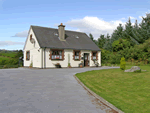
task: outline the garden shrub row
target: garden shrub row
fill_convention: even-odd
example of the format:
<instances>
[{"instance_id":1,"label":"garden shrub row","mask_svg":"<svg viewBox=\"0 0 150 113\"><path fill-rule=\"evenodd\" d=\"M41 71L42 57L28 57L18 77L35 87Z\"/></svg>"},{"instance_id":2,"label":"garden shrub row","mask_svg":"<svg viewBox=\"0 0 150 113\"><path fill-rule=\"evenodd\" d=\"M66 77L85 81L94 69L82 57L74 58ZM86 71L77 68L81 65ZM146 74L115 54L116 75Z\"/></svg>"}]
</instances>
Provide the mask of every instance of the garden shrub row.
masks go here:
<instances>
[{"instance_id":1,"label":"garden shrub row","mask_svg":"<svg viewBox=\"0 0 150 113\"><path fill-rule=\"evenodd\" d=\"M145 42L145 43L139 45L135 45L133 48L132 46L130 47L123 48L123 50L115 51L111 52L103 49L101 48L100 47L101 51L101 60L103 64L107 63L116 64L120 64L120 61L123 56L126 60L127 61L135 62L137 65L140 64L141 61L145 62L143 63L145 64L149 63L150 65L150 39L146 41Z\"/></svg>"},{"instance_id":2,"label":"garden shrub row","mask_svg":"<svg viewBox=\"0 0 150 113\"><path fill-rule=\"evenodd\" d=\"M9 68L18 68L18 65L0 65L0 69Z\"/></svg>"}]
</instances>

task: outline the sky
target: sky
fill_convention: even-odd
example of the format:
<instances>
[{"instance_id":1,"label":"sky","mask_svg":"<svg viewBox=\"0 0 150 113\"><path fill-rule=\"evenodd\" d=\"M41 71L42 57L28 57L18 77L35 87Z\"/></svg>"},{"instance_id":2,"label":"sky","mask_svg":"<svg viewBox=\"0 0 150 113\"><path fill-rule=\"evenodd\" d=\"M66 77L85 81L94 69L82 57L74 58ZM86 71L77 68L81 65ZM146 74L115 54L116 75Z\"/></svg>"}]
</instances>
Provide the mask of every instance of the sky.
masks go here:
<instances>
[{"instance_id":1,"label":"sky","mask_svg":"<svg viewBox=\"0 0 150 113\"><path fill-rule=\"evenodd\" d=\"M142 20L141 16L145 17L150 11L150 0L94 0L41 0L0 0L0 49L13 50L23 50L30 26L31 25L41 26L45 27L56 28L62 23L66 26L64 30L70 30L74 31L85 32L88 36L90 32L94 37L94 39L98 39L102 33L103 34L106 35L108 32L111 36L112 32L117 28L120 22L124 26L130 17L133 26L134 25L136 18L139 24Z\"/></svg>"}]
</instances>

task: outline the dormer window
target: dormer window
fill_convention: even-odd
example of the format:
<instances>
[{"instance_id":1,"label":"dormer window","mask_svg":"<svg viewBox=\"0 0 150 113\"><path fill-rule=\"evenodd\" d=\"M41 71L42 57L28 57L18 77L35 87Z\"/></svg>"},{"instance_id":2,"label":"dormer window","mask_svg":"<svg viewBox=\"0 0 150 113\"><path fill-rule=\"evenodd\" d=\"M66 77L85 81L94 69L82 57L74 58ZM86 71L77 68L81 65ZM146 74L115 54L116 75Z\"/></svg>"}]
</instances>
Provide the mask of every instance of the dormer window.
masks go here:
<instances>
[{"instance_id":1,"label":"dormer window","mask_svg":"<svg viewBox=\"0 0 150 113\"><path fill-rule=\"evenodd\" d=\"M56 33L53 34L56 36L58 36L58 34Z\"/></svg>"},{"instance_id":2,"label":"dormer window","mask_svg":"<svg viewBox=\"0 0 150 113\"><path fill-rule=\"evenodd\" d=\"M80 38L76 35L75 36L76 38Z\"/></svg>"}]
</instances>

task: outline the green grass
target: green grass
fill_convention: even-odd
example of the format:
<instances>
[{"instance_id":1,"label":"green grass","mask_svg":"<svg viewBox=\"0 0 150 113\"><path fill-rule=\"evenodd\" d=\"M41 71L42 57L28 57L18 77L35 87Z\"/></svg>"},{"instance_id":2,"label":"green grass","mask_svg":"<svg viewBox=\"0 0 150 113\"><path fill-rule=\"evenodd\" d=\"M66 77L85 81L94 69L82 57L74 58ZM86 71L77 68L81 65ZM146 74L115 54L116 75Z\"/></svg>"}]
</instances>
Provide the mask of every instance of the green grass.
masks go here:
<instances>
[{"instance_id":1,"label":"green grass","mask_svg":"<svg viewBox=\"0 0 150 113\"><path fill-rule=\"evenodd\" d=\"M11 68L18 68L18 65L10 65L6 64L8 65L0 65L0 69L4 69Z\"/></svg>"},{"instance_id":2,"label":"green grass","mask_svg":"<svg viewBox=\"0 0 150 113\"><path fill-rule=\"evenodd\" d=\"M0 56L4 56L13 58L14 56L15 58L16 53L0 53Z\"/></svg>"},{"instance_id":3,"label":"green grass","mask_svg":"<svg viewBox=\"0 0 150 113\"><path fill-rule=\"evenodd\" d=\"M150 113L150 89L150 70L149 72L150 66L148 65L144 65L146 66L138 66L143 70L147 70L147 72L136 73L124 72L122 70L118 69L95 70L82 73L77 73L76 76L90 89L97 94L102 97L109 102L121 110L126 113ZM132 67L131 63L130 65L127 63L126 69L130 69Z\"/></svg>"},{"instance_id":4,"label":"green grass","mask_svg":"<svg viewBox=\"0 0 150 113\"><path fill-rule=\"evenodd\" d=\"M0 60L9 60L11 58L0 56Z\"/></svg>"}]
</instances>

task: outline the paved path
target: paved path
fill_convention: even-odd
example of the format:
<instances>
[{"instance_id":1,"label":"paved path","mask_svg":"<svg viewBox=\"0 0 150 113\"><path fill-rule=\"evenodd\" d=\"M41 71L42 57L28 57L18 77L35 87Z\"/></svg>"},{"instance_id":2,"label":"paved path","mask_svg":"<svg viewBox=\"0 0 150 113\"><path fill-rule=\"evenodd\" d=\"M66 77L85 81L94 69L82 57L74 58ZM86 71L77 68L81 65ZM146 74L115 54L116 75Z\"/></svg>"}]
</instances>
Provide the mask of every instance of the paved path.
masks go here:
<instances>
[{"instance_id":1,"label":"paved path","mask_svg":"<svg viewBox=\"0 0 150 113\"><path fill-rule=\"evenodd\" d=\"M91 70L108 69L112 67L99 67L97 68L77 68L55 69L27 69L23 68L11 69L0 69L0 113L105 113L110 110L110 108L103 105L99 102L100 107L93 103L96 99L92 96L88 95L87 91L79 84L77 82L73 76L74 74Z\"/></svg>"}]
</instances>

